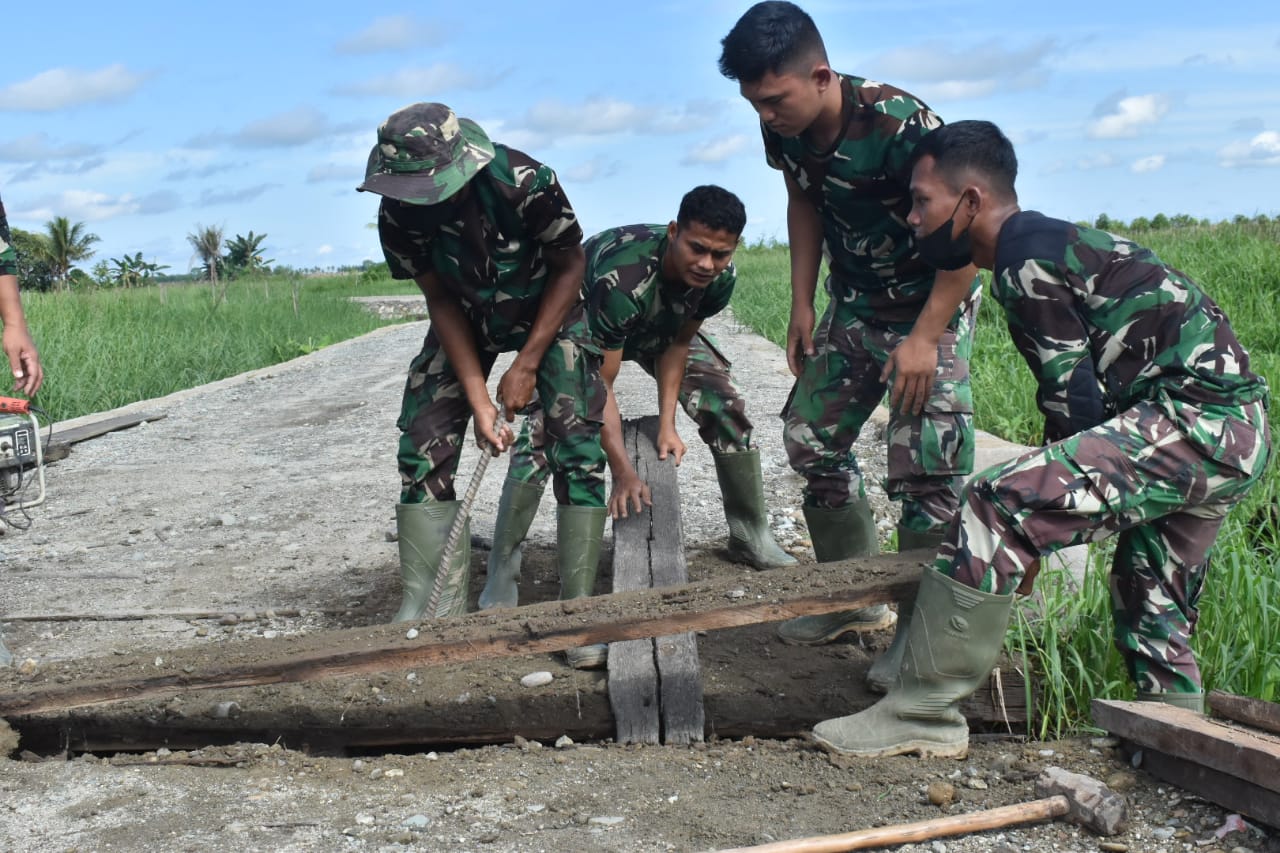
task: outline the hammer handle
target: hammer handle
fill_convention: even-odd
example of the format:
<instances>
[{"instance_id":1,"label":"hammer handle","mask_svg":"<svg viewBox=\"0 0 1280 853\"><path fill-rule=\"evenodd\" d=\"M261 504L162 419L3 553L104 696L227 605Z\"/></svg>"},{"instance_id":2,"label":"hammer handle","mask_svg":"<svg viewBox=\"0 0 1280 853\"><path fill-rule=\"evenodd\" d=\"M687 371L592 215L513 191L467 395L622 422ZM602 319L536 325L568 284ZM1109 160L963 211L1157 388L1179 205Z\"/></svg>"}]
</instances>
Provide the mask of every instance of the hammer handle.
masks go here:
<instances>
[{"instance_id":1,"label":"hammer handle","mask_svg":"<svg viewBox=\"0 0 1280 853\"><path fill-rule=\"evenodd\" d=\"M722 851L728 853L834 853L894 846L1050 819L1067 814L1070 806L1066 796L1057 795L1046 798L987 810L904 824L866 829L841 834L810 837Z\"/></svg>"}]
</instances>

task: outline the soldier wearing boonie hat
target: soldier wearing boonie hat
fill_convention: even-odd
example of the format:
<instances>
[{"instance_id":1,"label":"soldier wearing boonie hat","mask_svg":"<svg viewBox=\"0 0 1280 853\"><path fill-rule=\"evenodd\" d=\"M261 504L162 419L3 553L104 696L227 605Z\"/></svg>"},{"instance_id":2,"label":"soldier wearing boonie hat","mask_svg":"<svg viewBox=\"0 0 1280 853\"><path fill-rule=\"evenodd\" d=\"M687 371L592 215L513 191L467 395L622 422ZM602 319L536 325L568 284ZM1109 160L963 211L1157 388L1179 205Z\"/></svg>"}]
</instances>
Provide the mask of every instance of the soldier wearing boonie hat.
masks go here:
<instances>
[{"instance_id":1,"label":"soldier wearing boonie hat","mask_svg":"<svg viewBox=\"0 0 1280 853\"><path fill-rule=\"evenodd\" d=\"M600 351L591 343L580 294L584 263L581 228L553 170L522 152L491 141L481 127L440 103L415 103L392 114L379 128L360 190L381 194L378 222L381 243L393 278L416 280L426 298L431 324L420 352L411 363L398 424L401 434L398 458L403 486L397 516L404 597L396 621L463 613L466 609L470 556L467 530L449 568L436 566L458 507L454 479L469 417L480 442L504 451L512 437L485 385L499 353L517 352L496 390L509 422L537 396L547 414L548 455L558 507L558 553L563 599L592 593L605 516L605 457L599 439L606 395L600 376ZM437 613L423 614L438 570L448 570L457 580L445 589Z\"/></svg>"}]
</instances>

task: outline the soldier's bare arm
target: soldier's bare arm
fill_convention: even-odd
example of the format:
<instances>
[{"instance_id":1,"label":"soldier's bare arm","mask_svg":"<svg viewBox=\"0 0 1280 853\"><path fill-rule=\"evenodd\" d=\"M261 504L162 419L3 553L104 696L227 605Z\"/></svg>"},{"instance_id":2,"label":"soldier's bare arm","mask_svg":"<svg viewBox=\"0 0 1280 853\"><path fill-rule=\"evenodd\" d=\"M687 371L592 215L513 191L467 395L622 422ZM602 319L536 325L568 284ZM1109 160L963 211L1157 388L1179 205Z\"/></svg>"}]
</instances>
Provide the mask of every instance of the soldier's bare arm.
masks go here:
<instances>
[{"instance_id":1,"label":"soldier's bare arm","mask_svg":"<svg viewBox=\"0 0 1280 853\"><path fill-rule=\"evenodd\" d=\"M544 249L544 255L549 271L546 288L543 293L537 316L525 343L500 381L497 392L499 400L506 405L508 421L513 421L517 412L527 406L533 397L538 367L560 329L569 310L580 297L586 256L580 244L569 249L558 250Z\"/></svg>"},{"instance_id":2,"label":"soldier's bare arm","mask_svg":"<svg viewBox=\"0 0 1280 853\"><path fill-rule=\"evenodd\" d=\"M676 414L680 390L689 356L690 344L702 324L702 320L690 320L683 325L672 342L657 360L656 376L658 384L659 414L659 427L656 448L659 459L666 459L669 454L674 455L674 464L679 465L687 449L676 428Z\"/></svg>"},{"instance_id":3,"label":"soldier's bare arm","mask_svg":"<svg viewBox=\"0 0 1280 853\"><path fill-rule=\"evenodd\" d=\"M504 427L501 434L494 430L498 410L489 396L472 329L458 301L433 272L416 275L415 280L425 296L432 327L463 389L464 394L472 410L477 438L481 443L488 443L502 452L513 438L511 431Z\"/></svg>"},{"instance_id":4,"label":"soldier's bare arm","mask_svg":"<svg viewBox=\"0 0 1280 853\"><path fill-rule=\"evenodd\" d=\"M789 367L793 375L799 375L805 358L814 354L812 338L815 321L814 300L822 255L823 233L820 214L792 176L785 174L788 197L787 219L791 270L791 286L792 300L786 350Z\"/></svg>"},{"instance_id":5,"label":"soldier's bare arm","mask_svg":"<svg viewBox=\"0 0 1280 853\"><path fill-rule=\"evenodd\" d=\"M601 444L607 458L613 480L612 494L607 502L612 518L627 518L631 509L638 513L646 506L651 506L650 488L639 477L625 449L620 413L614 391L614 383L621 366L623 350L605 350L601 370L601 374L607 393L603 425L601 432Z\"/></svg>"}]
</instances>

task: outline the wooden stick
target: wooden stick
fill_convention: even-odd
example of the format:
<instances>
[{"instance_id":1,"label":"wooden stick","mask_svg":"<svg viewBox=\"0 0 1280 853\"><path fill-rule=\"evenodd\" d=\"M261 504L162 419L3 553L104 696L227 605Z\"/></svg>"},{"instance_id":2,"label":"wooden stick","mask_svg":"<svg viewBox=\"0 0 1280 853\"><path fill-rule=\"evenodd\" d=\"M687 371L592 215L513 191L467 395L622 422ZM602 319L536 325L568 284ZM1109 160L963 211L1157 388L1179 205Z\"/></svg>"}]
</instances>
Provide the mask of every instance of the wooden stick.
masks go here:
<instances>
[{"instance_id":1,"label":"wooden stick","mask_svg":"<svg viewBox=\"0 0 1280 853\"><path fill-rule=\"evenodd\" d=\"M1215 714L1233 721L1258 728L1273 734L1280 734L1280 705L1251 697L1240 696L1220 691L1211 691L1207 697L1209 707Z\"/></svg>"},{"instance_id":2,"label":"wooden stick","mask_svg":"<svg viewBox=\"0 0 1280 853\"><path fill-rule=\"evenodd\" d=\"M1043 799L976 812L898 825L865 829L841 834L810 837L721 851L727 853L835 853L893 846L1056 818L1069 812L1069 800L1062 794Z\"/></svg>"}]
</instances>

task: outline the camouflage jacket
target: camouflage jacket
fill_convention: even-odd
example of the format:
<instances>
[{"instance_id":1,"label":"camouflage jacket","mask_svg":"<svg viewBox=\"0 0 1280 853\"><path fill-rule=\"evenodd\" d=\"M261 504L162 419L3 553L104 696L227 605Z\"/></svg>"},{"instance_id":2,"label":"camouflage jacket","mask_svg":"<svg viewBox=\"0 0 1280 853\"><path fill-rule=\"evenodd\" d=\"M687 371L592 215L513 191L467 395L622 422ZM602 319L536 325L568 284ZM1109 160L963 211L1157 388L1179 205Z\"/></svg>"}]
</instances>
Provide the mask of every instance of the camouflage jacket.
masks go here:
<instances>
[{"instance_id":1,"label":"camouflage jacket","mask_svg":"<svg viewBox=\"0 0 1280 853\"><path fill-rule=\"evenodd\" d=\"M1221 309L1188 277L1163 263L1153 252L1118 236L1030 212L1018 212L1005 222L998 237L992 292L1004 310L1013 340L1038 380L1037 402L1046 419L1045 439L1058 440L1094 426L1139 401L1154 399L1162 393L1193 403L1232 406L1267 398L1266 381L1249 371L1249 356L1239 343Z\"/></svg>"},{"instance_id":2,"label":"camouflage jacket","mask_svg":"<svg viewBox=\"0 0 1280 853\"><path fill-rule=\"evenodd\" d=\"M829 151L815 151L803 137L782 137L762 125L768 164L791 175L821 215L825 252L831 272L827 285L833 299L863 302L858 313L890 322L913 322L931 290L935 272L917 256L906 219L910 209L910 161L914 148L925 135L942 125L942 120L914 96L888 85L843 75L839 78L844 98L843 130Z\"/></svg>"},{"instance_id":3,"label":"camouflage jacket","mask_svg":"<svg viewBox=\"0 0 1280 853\"><path fill-rule=\"evenodd\" d=\"M614 228L593 236L585 243L586 267L584 287L589 325L595 342L604 350L622 350L624 360L655 359L669 347L682 326L689 320L703 320L716 314L728 305L736 283L736 273L732 263L705 288L694 288L664 279L661 274L661 263L668 244L666 226L641 224Z\"/></svg>"},{"instance_id":4,"label":"camouflage jacket","mask_svg":"<svg viewBox=\"0 0 1280 853\"><path fill-rule=\"evenodd\" d=\"M17 275L17 261L16 252L11 242L11 237L2 200L0 200L0 275Z\"/></svg>"},{"instance_id":5,"label":"camouflage jacket","mask_svg":"<svg viewBox=\"0 0 1280 853\"><path fill-rule=\"evenodd\" d=\"M582 229L553 170L517 150L495 144L495 159L468 183L466 197L453 208L407 204L384 198L381 202L378 221L382 248L393 277L401 280L432 271L460 302L477 336L477 345L483 350L500 352L520 349L535 320L549 273L543 251L574 249L582 241ZM580 301L571 311L565 325L577 337L586 337L585 315ZM442 210L450 214L448 221L437 221Z\"/></svg>"}]
</instances>

